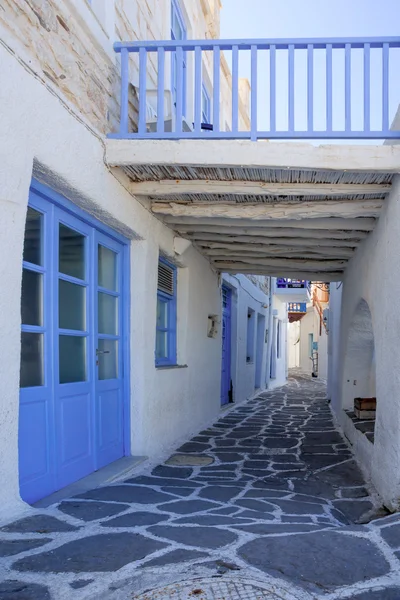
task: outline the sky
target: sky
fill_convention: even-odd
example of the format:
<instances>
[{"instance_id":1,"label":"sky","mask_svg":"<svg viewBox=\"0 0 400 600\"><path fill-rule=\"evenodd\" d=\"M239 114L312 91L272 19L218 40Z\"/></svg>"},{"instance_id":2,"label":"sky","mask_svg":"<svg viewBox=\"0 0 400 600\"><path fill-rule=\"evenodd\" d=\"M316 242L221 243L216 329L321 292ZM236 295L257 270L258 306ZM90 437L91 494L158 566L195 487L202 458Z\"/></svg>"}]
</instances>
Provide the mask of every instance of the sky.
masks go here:
<instances>
[{"instance_id":1,"label":"sky","mask_svg":"<svg viewBox=\"0 0 400 600\"><path fill-rule=\"evenodd\" d=\"M400 0L222 0L221 21L221 39L243 39L333 37L365 37L400 36ZM361 129L363 125L363 50L355 50L352 56L352 129ZM297 128L305 129L307 104L306 95L306 52L299 51L295 59L295 119ZM333 127L337 129L344 127L344 51L338 50L333 58L334 94ZM371 49L371 129L379 129L381 118L381 97L382 93L381 56L380 51ZM315 89L314 108L316 129L323 129L325 121L325 59L321 52L316 52L314 61ZM287 51L281 51L277 64L277 124L278 128L286 129L288 107L287 102ZM259 59L258 104L266 109L260 110L259 125L263 128L269 128L269 71L268 56L261 53ZM390 59L390 120L394 116L400 101L400 49L393 49ZM243 55L240 62L240 76L250 78L250 57Z\"/></svg>"},{"instance_id":2,"label":"sky","mask_svg":"<svg viewBox=\"0 0 400 600\"><path fill-rule=\"evenodd\" d=\"M226 38L317 37L400 36L400 0L222 0L221 23L221 37Z\"/></svg>"}]
</instances>

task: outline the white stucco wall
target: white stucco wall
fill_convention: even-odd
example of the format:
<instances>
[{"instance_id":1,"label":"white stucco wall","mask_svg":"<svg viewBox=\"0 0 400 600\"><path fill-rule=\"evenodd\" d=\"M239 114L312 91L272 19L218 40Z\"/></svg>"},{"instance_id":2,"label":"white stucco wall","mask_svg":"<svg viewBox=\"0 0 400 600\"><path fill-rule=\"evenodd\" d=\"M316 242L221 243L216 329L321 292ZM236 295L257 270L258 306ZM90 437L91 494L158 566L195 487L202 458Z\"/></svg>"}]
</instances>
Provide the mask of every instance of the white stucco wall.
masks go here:
<instances>
[{"instance_id":1,"label":"white stucco wall","mask_svg":"<svg viewBox=\"0 0 400 600\"><path fill-rule=\"evenodd\" d=\"M288 324L288 368L300 368L300 322L296 321Z\"/></svg>"},{"instance_id":2,"label":"white stucco wall","mask_svg":"<svg viewBox=\"0 0 400 600\"><path fill-rule=\"evenodd\" d=\"M268 386L271 389L285 385L288 373L288 363L287 358L288 354L287 339L287 325L288 321L287 316L287 303L282 301L274 294L272 303L273 313L273 325L271 333L271 349L272 355L276 357L275 370L275 376L270 378ZM278 356L277 347L277 330L278 322L280 322L281 347L280 356Z\"/></svg>"},{"instance_id":3,"label":"white stucco wall","mask_svg":"<svg viewBox=\"0 0 400 600\"><path fill-rule=\"evenodd\" d=\"M254 395L256 388L256 364L258 351L257 344L257 320L258 316L264 317L264 325L262 337L263 341L258 348L262 348L261 365L261 389L266 388L267 364L267 346L265 332L269 326L269 297L257 287L244 275L234 275L223 274L223 282L232 289L232 347L231 364L233 388L233 398L235 402L239 403ZM249 307L255 312L254 325L254 360L247 362L247 335L248 311Z\"/></svg>"},{"instance_id":4,"label":"white stucco wall","mask_svg":"<svg viewBox=\"0 0 400 600\"><path fill-rule=\"evenodd\" d=\"M333 293L334 302L330 304L333 315L332 327L334 339L339 338L338 351L330 354L330 368L329 389L332 399L332 406L341 424L348 418L343 415L342 407L347 385L353 384L359 375L346 370L346 351L348 347L348 336L357 307L363 299L370 309L374 334L376 377L377 416L375 431L375 445L369 444L367 451L359 451L359 457L387 506L397 509L400 498L400 471L398 467L400 463L400 369L400 347L399 343L400 317L396 301L400 293L399 265L400 225L400 182L397 176L389 197L386 201L376 228L361 245L347 267L343 287L340 326L340 333L338 329L338 310L339 300L337 291ZM354 443L358 437L353 428L349 435ZM357 383L351 396L357 396ZM363 446L367 444L364 435Z\"/></svg>"},{"instance_id":5,"label":"white stucco wall","mask_svg":"<svg viewBox=\"0 0 400 600\"><path fill-rule=\"evenodd\" d=\"M10 52L0 46L0 62L2 70L2 85L0 91L0 206L0 271L3 284L0 299L0 328L4 342L0 349L0 477L5 484L0 487L0 502L2 514L13 514L23 506L19 498L18 469L18 428L20 337L20 298L23 240L28 193L32 175L37 177L104 222L132 238L131 253L131 440L133 454L155 456L171 446L176 440L185 438L213 420L220 410L220 379L221 341L220 332L215 339L207 338L207 314L220 314L221 300L218 276L210 269L209 263L191 247L182 257L178 285L178 353L180 361L188 364L187 368L163 371L154 367L157 270L159 250L173 257L173 233L163 225L129 194L104 164L104 146L102 141L63 106L58 97L48 91Z\"/></svg>"},{"instance_id":6,"label":"white stucco wall","mask_svg":"<svg viewBox=\"0 0 400 600\"><path fill-rule=\"evenodd\" d=\"M302 371L311 375L313 371L313 362L310 357L309 336L312 333L314 342L318 342L318 378L326 382L328 375L328 336L324 327L320 327L320 318L316 310L310 302L307 307L307 313L300 321L300 367Z\"/></svg>"},{"instance_id":7,"label":"white stucco wall","mask_svg":"<svg viewBox=\"0 0 400 600\"><path fill-rule=\"evenodd\" d=\"M311 375L313 368L313 363L310 357L309 344L309 335L313 333L313 340L317 341L315 329L315 325L314 310L310 303L307 307L307 314L300 320L300 367L302 371Z\"/></svg>"},{"instance_id":8,"label":"white stucco wall","mask_svg":"<svg viewBox=\"0 0 400 600\"><path fill-rule=\"evenodd\" d=\"M328 336L326 331L323 326L321 329L321 334L318 339L318 377L320 380L327 381L328 375Z\"/></svg>"},{"instance_id":9,"label":"white stucco wall","mask_svg":"<svg viewBox=\"0 0 400 600\"><path fill-rule=\"evenodd\" d=\"M330 289L329 318L328 356L328 373L327 388L328 398L331 400L333 408L336 409L336 405L340 400L340 379L338 376L340 356L340 330L341 308L343 283L332 283Z\"/></svg>"}]
</instances>

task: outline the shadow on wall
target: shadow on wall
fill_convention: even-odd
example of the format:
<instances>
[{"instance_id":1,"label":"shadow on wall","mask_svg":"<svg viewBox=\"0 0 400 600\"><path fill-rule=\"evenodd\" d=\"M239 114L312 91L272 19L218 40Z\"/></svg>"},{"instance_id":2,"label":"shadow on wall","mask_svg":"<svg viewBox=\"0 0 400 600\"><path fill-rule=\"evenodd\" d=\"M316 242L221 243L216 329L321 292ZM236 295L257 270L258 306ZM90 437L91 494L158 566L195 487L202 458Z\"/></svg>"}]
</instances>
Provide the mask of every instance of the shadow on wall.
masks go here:
<instances>
[{"instance_id":1,"label":"shadow on wall","mask_svg":"<svg viewBox=\"0 0 400 600\"><path fill-rule=\"evenodd\" d=\"M342 408L346 410L353 410L355 398L367 398L376 397L376 382L375 349L371 312L366 301L363 298L359 303L353 317L348 333L342 389Z\"/></svg>"}]
</instances>

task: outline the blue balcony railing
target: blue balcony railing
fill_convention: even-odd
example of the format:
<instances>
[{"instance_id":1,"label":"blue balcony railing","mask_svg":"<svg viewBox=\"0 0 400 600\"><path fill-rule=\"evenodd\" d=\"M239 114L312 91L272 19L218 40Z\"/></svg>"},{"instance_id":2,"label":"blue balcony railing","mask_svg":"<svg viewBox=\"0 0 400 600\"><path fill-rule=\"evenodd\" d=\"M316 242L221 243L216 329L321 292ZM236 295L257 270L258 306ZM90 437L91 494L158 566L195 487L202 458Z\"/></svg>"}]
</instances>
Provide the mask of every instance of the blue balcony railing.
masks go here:
<instances>
[{"instance_id":1,"label":"blue balcony railing","mask_svg":"<svg viewBox=\"0 0 400 600\"><path fill-rule=\"evenodd\" d=\"M308 287L309 282L305 280L301 280L285 278L277 278L276 283L276 288L279 289L307 289Z\"/></svg>"},{"instance_id":2,"label":"blue balcony railing","mask_svg":"<svg viewBox=\"0 0 400 600\"><path fill-rule=\"evenodd\" d=\"M292 303L288 303L288 313L304 313L304 315L307 311L307 304L304 302L296 302Z\"/></svg>"},{"instance_id":3,"label":"blue balcony railing","mask_svg":"<svg viewBox=\"0 0 400 600\"><path fill-rule=\"evenodd\" d=\"M392 130L390 126L400 100L400 37L312 39L168 41L124 42L114 44L115 51L121 54L121 106L119 131L109 134L114 138L155 139L214 138L283 139L376 139L400 138L400 130ZM242 77L248 77L251 87L249 113L249 121L244 124L239 82ZM138 119L130 115L130 88L133 81L138 85ZM202 92L207 85L212 107L209 123L204 123ZM232 74L231 83L221 68L222 52ZM224 117L220 109L223 103L225 107ZM231 87L227 96L227 86Z\"/></svg>"}]
</instances>

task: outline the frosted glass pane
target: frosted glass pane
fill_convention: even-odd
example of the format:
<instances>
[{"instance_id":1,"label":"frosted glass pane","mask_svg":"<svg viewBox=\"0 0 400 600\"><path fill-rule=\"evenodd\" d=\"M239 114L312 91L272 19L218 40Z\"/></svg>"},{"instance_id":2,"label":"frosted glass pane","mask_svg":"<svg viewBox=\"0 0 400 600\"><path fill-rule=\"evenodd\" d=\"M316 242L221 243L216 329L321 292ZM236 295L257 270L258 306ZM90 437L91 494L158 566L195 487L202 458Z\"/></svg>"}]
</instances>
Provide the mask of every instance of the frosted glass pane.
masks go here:
<instances>
[{"instance_id":1,"label":"frosted glass pane","mask_svg":"<svg viewBox=\"0 0 400 600\"><path fill-rule=\"evenodd\" d=\"M42 288L43 282L43 275L27 269L23 269L21 303L21 315L22 323L26 325L31 325L42 326L43 324Z\"/></svg>"},{"instance_id":2,"label":"frosted glass pane","mask_svg":"<svg viewBox=\"0 0 400 600\"><path fill-rule=\"evenodd\" d=\"M157 327L162 329L166 329L168 326L168 302L164 301L159 298L157 298Z\"/></svg>"},{"instance_id":3,"label":"frosted glass pane","mask_svg":"<svg viewBox=\"0 0 400 600\"><path fill-rule=\"evenodd\" d=\"M98 342L98 348L99 352L97 357L98 361L98 374L99 380L116 379L118 376L118 342L113 340L99 339Z\"/></svg>"},{"instance_id":4,"label":"frosted glass pane","mask_svg":"<svg viewBox=\"0 0 400 600\"><path fill-rule=\"evenodd\" d=\"M59 327L62 329L68 329L81 331L85 331L86 313L85 300L86 290L83 286L65 281L60 279L59 282Z\"/></svg>"},{"instance_id":5,"label":"frosted glass pane","mask_svg":"<svg viewBox=\"0 0 400 600\"><path fill-rule=\"evenodd\" d=\"M22 332L21 337L21 354L20 377L20 388L43 386L44 382L43 355L43 334Z\"/></svg>"},{"instance_id":6,"label":"frosted glass pane","mask_svg":"<svg viewBox=\"0 0 400 600\"><path fill-rule=\"evenodd\" d=\"M117 322L118 314L118 298L105 293L99 292L98 295L98 327L99 333L105 334L118 335L118 326Z\"/></svg>"},{"instance_id":7,"label":"frosted glass pane","mask_svg":"<svg viewBox=\"0 0 400 600\"><path fill-rule=\"evenodd\" d=\"M80 337L70 336L64 335L59 335L59 380L61 384L66 383L79 382L86 381L86 337Z\"/></svg>"},{"instance_id":8,"label":"frosted glass pane","mask_svg":"<svg viewBox=\"0 0 400 600\"><path fill-rule=\"evenodd\" d=\"M81 279L85 279L85 236L74 230L64 225L60 224L59 227L59 272L65 274Z\"/></svg>"},{"instance_id":9,"label":"frosted glass pane","mask_svg":"<svg viewBox=\"0 0 400 600\"><path fill-rule=\"evenodd\" d=\"M98 249L98 285L113 291L117 291L117 254L111 250L99 244Z\"/></svg>"},{"instance_id":10,"label":"frosted glass pane","mask_svg":"<svg viewBox=\"0 0 400 600\"><path fill-rule=\"evenodd\" d=\"M30 207L28 207L25 229L24 245L23 260L38 265L43 265L42 256L43 232L42 234L43 215Z\"/></svg>"},{"instance_id":11,"label":"frosted glass pane","mask_svg":"<svg viewBox=\"0 0 400 600\"><path fill-rule=\"evenodd\" d=\"M157 329L156 336L156 360L168 358L168 341L167 336L168 336L167 332L159 331Z\"/></svg>"}]
</instances>

